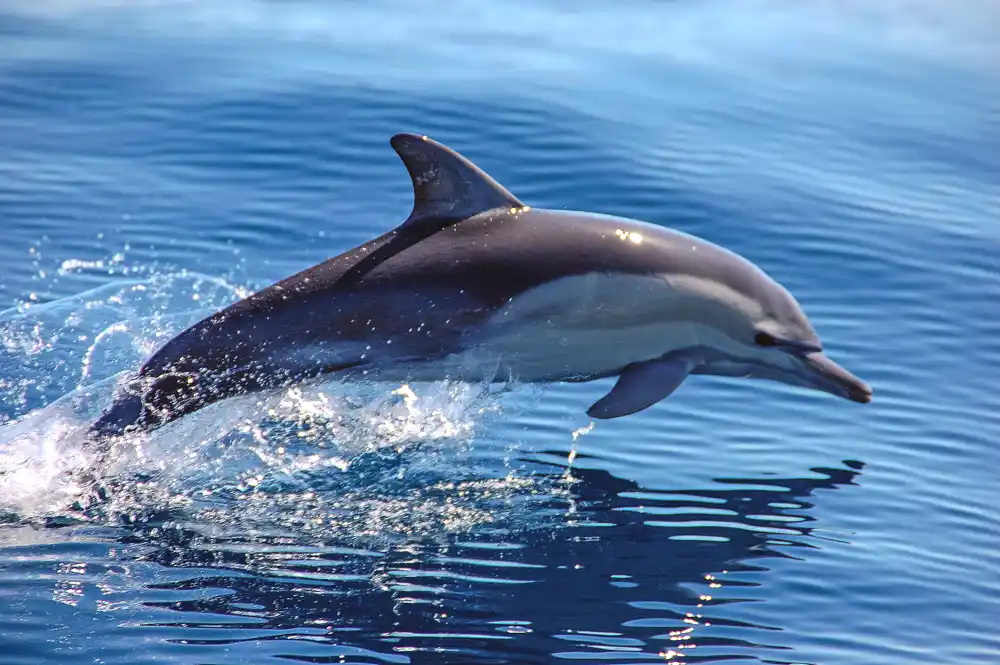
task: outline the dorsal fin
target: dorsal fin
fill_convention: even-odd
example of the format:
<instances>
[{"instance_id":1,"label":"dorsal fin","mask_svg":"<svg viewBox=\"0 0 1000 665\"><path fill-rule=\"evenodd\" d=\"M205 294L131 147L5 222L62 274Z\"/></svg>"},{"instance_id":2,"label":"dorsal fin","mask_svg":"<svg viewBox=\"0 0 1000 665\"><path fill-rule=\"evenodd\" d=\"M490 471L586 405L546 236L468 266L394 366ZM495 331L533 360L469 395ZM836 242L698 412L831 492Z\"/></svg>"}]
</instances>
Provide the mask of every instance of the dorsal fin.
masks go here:
<instances>
[{"instance_id":1,"label":"dorsal fin","mask_svg":"<svg viewBox=\"0 0 1000 665\"><path fill-rule=\"evenodd\" d=\"M427 137L413 134L396 134L389 142L399 155L411 176L414 192L414 205L410 216L402 226L422 225L427 219L437 219L443 222L463 219L494 208L521 208L526 207L516 197L473 163L453 150Z\"/></svg>"}]
</instances>

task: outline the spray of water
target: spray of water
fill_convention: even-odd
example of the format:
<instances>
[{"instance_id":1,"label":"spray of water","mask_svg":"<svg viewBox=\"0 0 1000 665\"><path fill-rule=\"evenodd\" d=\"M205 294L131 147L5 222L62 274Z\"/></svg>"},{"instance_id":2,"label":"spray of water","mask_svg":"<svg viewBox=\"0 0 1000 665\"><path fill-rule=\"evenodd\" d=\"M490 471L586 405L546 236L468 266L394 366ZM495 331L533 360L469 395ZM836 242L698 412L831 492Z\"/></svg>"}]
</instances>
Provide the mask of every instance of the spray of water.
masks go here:
<instances>
[{"instance_id":1,"label":"spray of water","mask_svg":"<svg viewBox=\"0 0 1000 665\"><path fill-rule=\"evenodd\" d=\"M167 517L221 529L273 528L277 524L298 533L330 528L364 537L452 532L494 520L535 498L551 499L553 489L507 468L484 470L474 462L474 442L483 442L482 429L502 408L501 396L480 385L442 383L396 386L374 383L347 384L336 379L227 400L152 432L118 437L107 450L95 450L85 436L88 427L139 363L164 341L206 313L245 295L248 289L193 272L116 281L77 296L41 304L30 302L0 314L0 365L6 378L0 390L0 520L10 522L139 522Z\"/></svg>"}]
</instances>

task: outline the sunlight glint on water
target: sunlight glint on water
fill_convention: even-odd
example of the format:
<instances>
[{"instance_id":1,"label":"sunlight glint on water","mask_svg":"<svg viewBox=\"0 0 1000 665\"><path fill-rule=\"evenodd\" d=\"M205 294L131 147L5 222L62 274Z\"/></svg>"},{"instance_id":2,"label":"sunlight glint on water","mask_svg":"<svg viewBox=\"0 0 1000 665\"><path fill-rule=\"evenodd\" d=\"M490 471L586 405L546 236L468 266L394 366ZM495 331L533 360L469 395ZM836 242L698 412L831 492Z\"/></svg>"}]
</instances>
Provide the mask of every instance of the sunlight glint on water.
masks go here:
<instances>
[{"instance_id":1,"label":"sunlight glint on water","mask_svg":"<svg viewBox=\"0 0 1000 665\"><path fill-rule=\"evenodd\" d=\"M993 0L620 2L613 6L549 2L320 3L313 0L43 0L0 4L0 589L0 660L6 665L343 662L384 663L714 662L911 665L918 662L994 665L998 658L1000 425L995 386L1000 365L999 180L1000 36ZM218 307L390 229L409 214L412 187L386 140L399 130L426 133L463 151L532 207L590 210L634 217L690 232L742 253L790 288L814 322L830 353L874 385L876 400L863 408L783 386L697 377L648 412L589 428L585 409L610 388L610 381L497 391L475 386L324 383L221 403L153 433L119 441L99 490L81 486L95 464L81 436L122 379L176 332Z\"/></svg>"}]
</instances>

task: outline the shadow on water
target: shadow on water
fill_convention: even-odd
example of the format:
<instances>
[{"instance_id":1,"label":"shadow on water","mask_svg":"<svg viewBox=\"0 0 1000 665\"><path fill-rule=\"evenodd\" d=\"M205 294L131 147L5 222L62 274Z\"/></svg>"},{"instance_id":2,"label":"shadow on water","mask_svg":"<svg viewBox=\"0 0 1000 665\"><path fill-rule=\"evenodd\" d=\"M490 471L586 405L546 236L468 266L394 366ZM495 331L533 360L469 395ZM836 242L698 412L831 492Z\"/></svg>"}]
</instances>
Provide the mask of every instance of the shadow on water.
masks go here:
<instances>
[{"instance_id":1,"label":"shadow on water","mask_svg":"<svg viewBox=\"0 0 1000 665\"><path fill-rule=\"evenodd\" d=\"M199 527L173 521L132 529L124 540L148 549L141 559L167 569L192 569L190 577L145 588L194 595L186 601L145 601L146 606L179 612L178 619L143 625L183 629L180 643L210 649L254 643L275 658L306 662L541 663L555 657L582 661L691 663L739 660L798 664L780 642L780 628L738 619L740 604L753 600L753 589L764 584L765 560L780 557L802 558L824 540L811 525L809 498L819 490L851 486L864 465L847 460L842 468L814 468L809 478L723 479L715 489L659 492L597 470L543 468L534 478L545 478L552 490L519 518L443 535L430 533L366 544L358 532L338 534L336 529L303 537L301 533L211 534ZM464 491L459 483L438 488L457 497Z\"/></svg>"}]
</instances>

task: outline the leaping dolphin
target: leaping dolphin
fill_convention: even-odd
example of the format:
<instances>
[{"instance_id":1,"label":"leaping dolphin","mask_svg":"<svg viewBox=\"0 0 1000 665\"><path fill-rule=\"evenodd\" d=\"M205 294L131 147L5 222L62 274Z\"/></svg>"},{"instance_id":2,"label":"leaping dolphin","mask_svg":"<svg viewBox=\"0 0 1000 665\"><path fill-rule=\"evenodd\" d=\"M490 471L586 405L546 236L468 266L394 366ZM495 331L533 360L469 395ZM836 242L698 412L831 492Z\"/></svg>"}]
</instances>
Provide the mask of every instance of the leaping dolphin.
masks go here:
<instances>
[{"instance_id":1,"label":"leaping dolphin","mask_svg":"<svg viewBox=\"0 0 1000 665\"><path fill-rule=\"evenodd\" d=\"M330 373L398 381L588 381L617 375L613 389L586 410L591 417L605 419L634 414L668 397L691 373L769 379L822 391L861 403L870 402L873 389L824 355L816 332L792 294L749 261L710 242L653 224L603 214L531 209L465 157L426 136L398 133L390 142L411 175L414 193L413 211L402 225L373 240L268 287L200 321L167 342L142 366L90 430L95 437L153 429L227 397L280 387Z\"/></svg>"}]
</instances>

